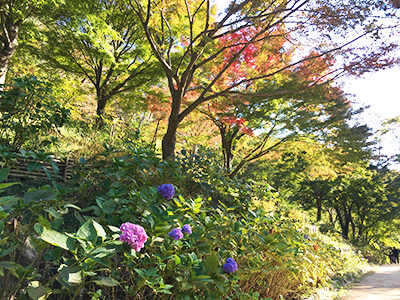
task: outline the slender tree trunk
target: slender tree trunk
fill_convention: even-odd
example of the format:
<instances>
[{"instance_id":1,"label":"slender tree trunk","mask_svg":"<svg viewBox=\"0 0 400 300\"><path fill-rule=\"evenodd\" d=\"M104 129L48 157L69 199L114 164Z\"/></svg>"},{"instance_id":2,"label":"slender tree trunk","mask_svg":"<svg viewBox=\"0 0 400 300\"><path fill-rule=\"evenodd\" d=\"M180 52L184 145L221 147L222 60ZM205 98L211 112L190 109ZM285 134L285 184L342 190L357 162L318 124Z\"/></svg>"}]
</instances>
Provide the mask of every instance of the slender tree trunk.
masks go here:
<instances>
[{"instance_id":1,"label":"slender tree trunk","mask_svg":"<svg viewBox=\"0 0 400 300\"><path fill-rule=\"evenodd\" d=\"M321 192L319 188L316 188L315 191L316 202L317 210L317 222L321 221L322 217L322 199Z\"/></svg>"},{"instance_id":2,"label":"slender tree trunk","mask_svg":"<svg viewBox=\"0 0 400 300\"><path fill-rule=\"evenodd\" d=\"M228 138L226 134L226 127L222 124L219 126L221 138L222 150L224 158L224 167L228 170L232 169L233 156L232 149L232 145L234 137L234 135L231 136L233 137Z\"/></svg>"},{"instance_id":3,"label":"slender tree trunk","mask_svg":"<svg viewBox=\"0 0 400 300\"><path fill-rule=\"evenodd\" d=\"M329 222L332 223L334 222L333 217L333 211L330 207L328 210L329 218Z\"/></svg>"},{"instance_id":4,"label":"slender tree trunk","mask_svg":"<svg viewBox=\"0 0 400 300\"><path fill-rule=\"evenodd\" d=\"M17 48L18 44L18 34L19 28L22 22L23 21L18 21L14 23L10 19L6 19L5 23L2 28L4 32L1 38L2 46L0 50L0 84L4 84L10 61Z\"/></svg>"},{"instance_id":5,"label":"slender tree trunk","mask_svg":"<svg viewBox=\"0 0 400 300\"><path fill-rule=\"evenodd\" d=\"M345 211L344 221L344 225L342 235L345 239L348 239L349 237L349 229L351 221L351 216Z\"/></svg>"}]
</instances>

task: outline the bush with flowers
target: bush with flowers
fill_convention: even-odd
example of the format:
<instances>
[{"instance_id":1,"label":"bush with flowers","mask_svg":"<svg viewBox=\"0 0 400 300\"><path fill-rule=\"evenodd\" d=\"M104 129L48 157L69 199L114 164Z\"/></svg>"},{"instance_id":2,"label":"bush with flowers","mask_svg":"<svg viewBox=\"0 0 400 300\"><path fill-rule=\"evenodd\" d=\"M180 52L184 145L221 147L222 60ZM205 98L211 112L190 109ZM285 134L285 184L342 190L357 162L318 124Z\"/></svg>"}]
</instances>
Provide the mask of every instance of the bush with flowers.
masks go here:
<instances>
[{"instance_id":1,"label":"bush with flowers","mask_svg":"<svg viewBox=\"0 0 400 300\"><path fill-rule=\"evenodd\" d=\"M184 178L177 164L160 160L150 149L132 144L127 145L127 153L120 157L115 156L115 149L109 148L104 153L105 160L97 167L89 169L83 158L72 187L55 182L41 188L28 191L22 198L9 196L0 198L0 273L1 298L40 299L263 299L279 299L299 296L313 286L324 285L339 271L343 264L338 251L315 236L305 237L298 224L278 213L238 206L240 195L236 195L235 206L227 204L229 198L226 193L220 202L202 197L186 198ZM29 259L23 247L29 248L34 255ZM6 178L8 170L4 169L0 175L0 181ZM313 245L320 245L316 251ZM8 183L0 188L6 188Z\"/></svg>"}]
</instances>

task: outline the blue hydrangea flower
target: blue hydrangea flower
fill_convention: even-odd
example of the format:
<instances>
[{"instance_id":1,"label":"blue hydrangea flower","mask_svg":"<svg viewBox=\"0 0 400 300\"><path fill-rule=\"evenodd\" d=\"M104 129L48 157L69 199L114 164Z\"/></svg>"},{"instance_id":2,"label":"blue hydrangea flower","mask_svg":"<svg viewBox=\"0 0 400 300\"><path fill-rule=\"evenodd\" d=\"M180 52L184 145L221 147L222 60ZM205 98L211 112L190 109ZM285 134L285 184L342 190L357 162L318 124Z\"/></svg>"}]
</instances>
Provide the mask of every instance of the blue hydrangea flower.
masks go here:
<instances>
[{"instance_id":1,"label":"blue hydrangea flower","mask_svg":"<svg viewBox=\"0 0 400 300\"><path fill-rule=\"evenodd\" d=\"M175 193L174 187L170 184L163 184L159 186L158 185L157 190L164 199L169 200L167 199L172 199Z\"/></svg>"},{"instance_id":2,"label":"blue hydrangea flower","mask_svg":"<svg viewBox=\"0 0 400 300\"><path fill-rule=\"evenodd\" d=\"M175 240L179 240L179 239L183 238L183 234L181 230L182 229L176 228L172 230L171 230L168 235Z\"/></svg>"},{"instance_id":3,"label":"blue hydrangea flower","mask_svg":"<svg viewBox=\"0 0 400 300\"><path fill-rule=\"evenodd\" d=\"M192 232L192 230L189 224L187 224L183 226L182 231L182 232L190 235Z\"/></svg>"},{"instance_id":4,"label":"blue hydrangea flower","mask_svg":"<svg viewBox=\"0 0 400 300\"><path fill-rule=\"evenodd\" d=\"M233 259L234 258L227 258L225 265L223 267L224 271L229 274L234 272L238 270L238 267L236 263Z\"/></svg>"}]
</instances>

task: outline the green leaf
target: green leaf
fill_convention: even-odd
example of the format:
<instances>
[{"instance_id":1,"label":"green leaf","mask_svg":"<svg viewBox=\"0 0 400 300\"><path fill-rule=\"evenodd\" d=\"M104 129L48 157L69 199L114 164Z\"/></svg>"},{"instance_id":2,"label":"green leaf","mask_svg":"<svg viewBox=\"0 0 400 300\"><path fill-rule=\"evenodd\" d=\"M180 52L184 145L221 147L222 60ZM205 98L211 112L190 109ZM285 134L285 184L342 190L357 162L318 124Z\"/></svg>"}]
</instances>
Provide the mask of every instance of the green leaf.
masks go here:
<instances>
[{"instance_id":1,"label":"green leaf","mask_svg":"<svg viewBox=\"0 0 400 300\"><path fill-rule=\"evenodd\" d=\"M16 277L20 280L21 280L25 279L26 273L26 269L20 265L18 264L16 264L16 266L12 268L9 268L10 272Z\"/></svg>"},{"instance_id":2,"label":"green leaf","mask_svg":"<svg viewBox=\"0 0 400 300\"><path fill-rule=\"evenodd\" d=\"M97 238L97 232L92 222L92 220L88 220L87 222L82 225L79 229L76 234L77 237L83 238L89 241L93 244L96 242Z\"/></svg>"},{"instance_id":3,"label":"green leaf","mask_svg":"<svg viewBox=\"0 0 400 300\"><path fill-rule=\"evenodd\" d=\"M14 245L9 247L4 250L0 253L0 258L6 256L11 253L19 247L19 245L17 244Z\"/></svg>"},{"instance_id":4,"label":"green leaf","mask_svg":"<svg viewBox=\"0 0 400 300\"><path fill-rule=\"evenodd\" d=\"M42 168L45 173L50 180L52 176L51 175L50 171L44 166L42 166Z\"/></svg>"},{"instance_id":5,"label":"green leaf","mask_svg":"<svg viewBox=\"0 0 400 300\"><path fill-rule=\"evenodd\" d=\"M12 183L1 183L0 186L0 190L17 184L22 184L18 182L14 182Z\"/></svg>"},{"instance_id":6,"label":"green leaf","mask_svg":"<svg viewBox=\"0 0 400 300\"><path fill-rule=\"evenodd\" d=\"M10 167L2 169L0 169L0 181L2 181L6 179L9 174L10 170Z\"/></svg>"},{"instance_id":7,"label":"green leaf","mask_svg":"<svg viewBox=\"0 0 400 300\"><path fill-rule=\"evenodd\" d=\"M0 200L0 205L4 205L8 204L9 206L14 202L20 198L13 196L7 196L5 197L1 197ZM0 185L1 187L1 183Z\"/></svg>"},{"instance_id":8,"label":"green leaf","mask_svg":"<svg viewBox=\"0 0 400 300\"><path fill-rule=\"evenodd\" d=\"M105 238L107 235L102 225L101 225L95 221L93 220L91 220L96 231L98 236L99 236L103 238Z\"/></svg>"},{"instance_id":9,"label":"green leaf","mask_svg":"<svg viewBox=\"0 0 400 300\"><path fill-rule=\"evenodd\" d=\"M104 286L118 286L118 281L115 280L115 279L108 277L98 276L96 276L92 278L91 282L93 282L99 285Z\"/></svg>"},{"instance_id":10,"label":"green leaf","mask_svg":"<svg viewBox=\"0 0 400 300\"><path fill-rule=\"evenodd\" d=\"M31 236L30 241L31 245L33 246L37 253L40 253L50 245L46 242L42 240L32 237Z\"/></svg>"},{"instance_id":11,"label":"green leaf","mask_svg":"<svg viewBox=\"0 0 400 300\"><path fill-rule=\"evenodd\" d=\"M78 266L68 267L68 266L64 264L62 265L61 265L58 271L63 280L64 280L69 283L81 283L82 279L82 267Z\"/></svg>"},{"instance_id":12,"label":"green leaf","mask_svg":"<svg viewBox=\"0 0 400 300\"><path fill-rule=\"evenodd\" d=\"M50 207L48 208L43 208L43 210L48 212L50 214L56 219L62 218L61 217L61 215L52 208Z\"/></svg>"},{"instance_id":13,"label":"green leaf","mask_svg":"<svg viewBox=\"0 0 400 300\"><path fill-rule=\"evenodd\" d=\"M8 261L0 261L0 267L2 267L8 269L16 268L17 266L18 265L14 262Z\"/></svg>"},{"instance_id":14,"label":"green leaf","mask_svg":"<svg viewBox=\"0 0 400 300\"><path fill-rule=\"evenodd\" d=\"M176 265L177 265L181 264L181 260L179 256L175 254L174 256L175 264Z\"/></svg>"},{"instance_id":15,"label":"green leaf","mask_svg":"<svg viewBox=\"0 0 400 300\"><path fill-rule=\"evenodd\" d=\"M54 173L57 174L59 173L59 168L56 162L52 159L51 158L51 162L53 169Z\"/></svg>"},{"instance_id":16,"label":"green leaf","mask_svg":"<svg viewBox=\"0 0 400 300\"><path fill-rule=\"evenodd\" d=\"M66 235L62 233L56 231L45 227L43 227L43 231L41 235L40 236L42 239L50 244L57 246L66 250L69 250L74 252L76 250L77 246L74 240Z\"/></svg>"},{"instance_id":17,"label":"green leaf","mask_svg":"<svg viewBox=\"0 0 400 300\"><path fill-rule=\"evenodd\" d=\"M219 261L217 255L214 253L212 253L204 262L205 267L211 272L209 273L216 273L219 266Z\"/></svg>"},{"instance_id":18,"label":"green leaf","mask_svg":"<svg viewBox=\"0 0 400 300\"><path fill-rule=\"evenodd\" d=\"M42 216L40 215L39 214L38 219L39 224L43 226L44 227L50 228L51 230L51 225L49 221L50 220L48 220Z\"/></svg>"},{"instance_id":19,"label":"green leaf","mask_svg":"<svg viewBox=\"0 0 400 300\"><path fill-rule=\"evenodd\" d=\"M120 228L110 225L108 226L111 231L116 232L120 232L121 231Z\"/></svg>"},{"instance_id":20,"label":"green leaf","mask_svg":"<svg viewBox=\"0 0 400 300\"><path fill-rule=\"evenodd\" d=\"M42 189L40 190L36 190L25 193L24 197L23 198L24 203L27 204L32 201L45 201L54 199L57 196L52 192L48 190Z\"/></svg>"},{"instance_id":21,"label":"green leaf","mask_svg":"<svg viewBox=\"0 0 400 300\"><path fill-rule=\"evenodd\" d=\"M134 269L138 274L140 277L145 277L145 272L143 270L134 268Z\"/></svg>"},{"instance_id":22,"label":"green leaf","mask_svg":"<svg viewBox=\"0 0 400 300\"><path fill-rule=\"evenodd\" d=\"M42 164L40 162L36 162L32 161L33 162L29 162L27 166L27 170L31 173L38 170L42 168Z\"/></svg>"},{"instance_id":23,"label":"green leaf","mask_svg":"<svg viewBox=\"0 0 400 300\"><path fill-rule=\"evenodd\" d=\"M63 206L65 207L63 208L73 208L79 211L80 209L81 211L81 208L73 204L67 204Z\"/></svg>"},{"instance_id":24,"label":"green leaf","mask_svg":"<svg viewBox=\"0 0 400 300\"><path fill-rule=\"evenodd\" d=\"M46 299L48 295L52 293L52 289L48 287L46 287L40 286L38 281L32 281L28 287L27 286L26 291L31 299L34 300L42 300Z\"/></svg>"},{"instance_id":25,"label":"green leaf","mask_svg":"<svg viewBox=\"0 0 400 300\"><path fill-rule=\"evenodd\" d=\"M8 215L9 214L3 211L0 211L0 220L5 219Z\"/></svg>"},{"instance_id":26,"label":"green leaf","mask_svg":"<svg viewBox=\"0 0 400 300\"><path fill-rule=\"evenodd\" d=\"M104 255L95 255L86 254L86 256L90 258L92 260L104 266L109 267L111 264L111 262L109 258L104 256Z\"/></svg>"}]
</instances>

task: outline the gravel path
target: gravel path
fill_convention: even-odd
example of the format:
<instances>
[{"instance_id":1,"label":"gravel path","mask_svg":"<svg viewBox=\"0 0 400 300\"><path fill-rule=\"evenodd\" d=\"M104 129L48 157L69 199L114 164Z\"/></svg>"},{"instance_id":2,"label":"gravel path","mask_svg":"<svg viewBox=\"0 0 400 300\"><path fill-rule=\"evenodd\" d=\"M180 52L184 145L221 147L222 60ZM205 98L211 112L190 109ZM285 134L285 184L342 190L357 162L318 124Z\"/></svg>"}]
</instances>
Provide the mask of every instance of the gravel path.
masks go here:
<instances>
[{"instance_id":1,"label":"gravel path","mask_svg":"<svg viewBox=\"0 0 400 300\"><path fill-rule=\"evenodd\" d=\"M381 265L375 270L373 274L367 275L363 278L340 299L345 300L400 300L400 264L391 264L389 265Z\"/></svg>"}]
</instances>

